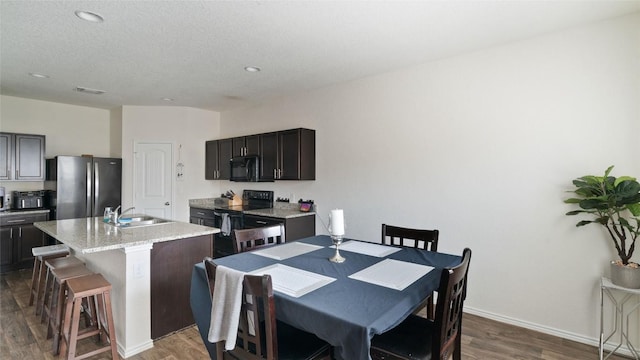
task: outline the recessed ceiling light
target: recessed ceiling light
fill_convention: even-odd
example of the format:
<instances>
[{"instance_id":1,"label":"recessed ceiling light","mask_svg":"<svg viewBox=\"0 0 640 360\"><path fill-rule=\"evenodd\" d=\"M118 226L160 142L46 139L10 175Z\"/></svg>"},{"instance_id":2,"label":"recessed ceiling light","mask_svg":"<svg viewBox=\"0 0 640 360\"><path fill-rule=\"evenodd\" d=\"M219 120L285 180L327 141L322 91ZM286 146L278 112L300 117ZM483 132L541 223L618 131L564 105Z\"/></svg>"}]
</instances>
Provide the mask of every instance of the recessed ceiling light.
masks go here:
<instances>
[{"instance_id":1,"label":"recessed ceiling light","mask_svg":"<svg viewBox=\"0 0 640 360\"><path fill-rule=\"evenodd\" d=\"M73 89L75 91L85 93L96 95L104 94L105 92L105 91L97 89L88 88L84 87L77 87Z\"/></svg>"},{"instance_id":2,"label":"recessed ceiling light","mask_svg":"<svg viewBox=\"0 0 640 360\"><path fill-rule=\"evenodd\" d=\"M30 76L37 78L49 78L49 76L44 74L36 73L29 73Z\"/></svg>"},{"instance_id":3,"label":"recessed ceiling light","mask_svg":"<svg viewBox=\"0 0 640 360\"><path fill-rule=\"evenodd\" d=\"M175 100L172 98L164 97L166 98L162 98L163 101L172 102Z\"/></svg>"},{"instance_id":4,"label":"recessed ceiling light","mask_svg":"<svg viewBox=\"0 0 640 360\"><path fill-rule=\"evenodd\" d=\"M252 66L247 66L243 68L245 69L244 70L248 72L257 72L261 71L261 69L260 67Z\"/></svg>"},{"instance_id":5,"label":"recessed ceiling light","mask_svg":"<svg viewBox=\"0 0 640 360\"><path fill-rule=\"evenodd\" d=\"M76 16L83 20L91 22L99 23L104 21L104 18L100 15L99 14L87 11L82 11L78 10L74 12Z\"/></svg>"}]
</instances>

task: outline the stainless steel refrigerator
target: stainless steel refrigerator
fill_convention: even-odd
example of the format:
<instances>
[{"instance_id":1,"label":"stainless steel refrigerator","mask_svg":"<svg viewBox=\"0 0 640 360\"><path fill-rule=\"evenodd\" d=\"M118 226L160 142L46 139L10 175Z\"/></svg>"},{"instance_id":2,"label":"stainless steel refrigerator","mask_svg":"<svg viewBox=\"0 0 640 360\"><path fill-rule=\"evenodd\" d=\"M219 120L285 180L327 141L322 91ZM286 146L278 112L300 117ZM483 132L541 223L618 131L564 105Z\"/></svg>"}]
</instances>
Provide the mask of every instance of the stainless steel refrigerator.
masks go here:
<instances>
[{"instance_id":1,"label":"stainless steel refrigerator","mask_svg":"<svg viewBox=\"0 0 640 360\"><path fill-rule=\"evenodd\" d=\"M45 185L48 203L51 210L50 220L57 220L87 217L102 216L106 207L115 208L121 204L122 160L117 158L104 158L69 156L58 156L52 159L47 159L47 175Z\"/></svg>"}]
</instances>

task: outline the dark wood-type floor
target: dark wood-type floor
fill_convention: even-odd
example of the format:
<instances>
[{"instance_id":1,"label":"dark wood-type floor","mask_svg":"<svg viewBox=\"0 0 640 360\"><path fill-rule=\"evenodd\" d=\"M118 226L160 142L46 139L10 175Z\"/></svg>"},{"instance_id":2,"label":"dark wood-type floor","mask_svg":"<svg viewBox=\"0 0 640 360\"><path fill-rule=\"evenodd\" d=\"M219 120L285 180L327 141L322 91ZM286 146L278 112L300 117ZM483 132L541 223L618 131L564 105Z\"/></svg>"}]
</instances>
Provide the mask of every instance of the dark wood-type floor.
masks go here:
<instances>
[{"instance_id":1,"label":"dark wood-type floor","mask_svg":"<svg viewBox=\"0 0 640 360\"><path fill-rule=\"evenodd\" d=\"M481 317L465 314L463 322L463 359L512 360L516 359L525 360L531 359L560 360L581 360L598 359L598 350L594 347L486 319ZM45 339L46 328L34 314L34 308L28 305L31 270L22 270L0 276L0 359L58 359L50 351L53 342ZM154 348L129 358L135 360L207 359L208 355L195 325L154 342ZM80 348L82 353L86 348L90 348L92 339L85 339ZM110 354L95 355L92 359L110 359ZM613 356L609 359L621 360L626 358Z\"/></svg>"}]
</instances>

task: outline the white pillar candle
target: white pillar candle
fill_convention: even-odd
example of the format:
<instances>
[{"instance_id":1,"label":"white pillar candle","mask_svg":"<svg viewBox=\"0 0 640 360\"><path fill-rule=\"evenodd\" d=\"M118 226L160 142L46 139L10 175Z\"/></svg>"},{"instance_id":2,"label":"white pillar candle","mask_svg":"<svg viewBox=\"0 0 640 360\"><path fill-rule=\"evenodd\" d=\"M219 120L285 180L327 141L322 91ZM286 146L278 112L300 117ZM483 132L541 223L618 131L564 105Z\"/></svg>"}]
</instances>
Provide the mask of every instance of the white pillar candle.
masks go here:
<instances>
[{"instance_id":1,"label":"white pillar candle","mask_svg":"<svg viewBox=\"0 0 640 360\"><path fill-rule=\"evenodd\" d=\"M340 236L345 234L344 221L344 215L342 209L333 209L330 213L330 229L331 235L335 235Z\"/></svg>"}]
</instances>

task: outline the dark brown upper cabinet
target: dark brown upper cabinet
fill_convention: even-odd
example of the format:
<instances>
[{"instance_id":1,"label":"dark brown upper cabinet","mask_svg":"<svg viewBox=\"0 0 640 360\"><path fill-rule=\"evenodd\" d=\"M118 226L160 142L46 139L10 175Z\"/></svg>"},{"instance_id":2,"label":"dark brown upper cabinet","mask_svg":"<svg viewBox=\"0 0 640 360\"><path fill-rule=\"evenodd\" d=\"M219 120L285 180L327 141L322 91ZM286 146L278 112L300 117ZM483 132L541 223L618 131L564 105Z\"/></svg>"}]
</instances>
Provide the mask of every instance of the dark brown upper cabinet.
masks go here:
<instances>
[{"instance_id":1,"label":"dark brown upper cabinet","mask_svg":"<svg viewBox=\"0 0 640 360\"><path fill-rule=\"evenodd\" d=\"M206 141L205 146L205 179L210 180L230 180L230 167L229 162L232 156L232 139L222 139L220 140L216 140Z\"/></svg>"},{"instance_id":2,"label":"dark brown upper cabinet","mask_svg":"<svg viewBox=\"0 0 640 360\"><path fill-rule=\"evenodd\" d=\"M233 157L240 156L255 155L259 155L260 145L260 134L254 135L232 138L232 145L233 149L232 154Z\"/></svg>"},{"instance_id":3,"label":"dark brown upper cabinet","mask_svg":"<svg viewBox=\"0 0 640 360\"><path fill-rule=\"evenodd\" d=\"M256 155L260 156L260 180L315 180L315 130L299 128L294 129L258 134L228 139L206 141L206 161L205 178L210 180L229 179L228 159L225 162L224 167L227 172L226 178L216 174L222 174L223 158L221 150L223 141L228 142L224 147L230 149L228 158L238 156Z\"/></svg>"},{"instance_id":4,"label":"dark brown upper cabinet","mask_svg":"<svg viewBox=\"0 0 640 360\"><path fill-rule=\"evenodd\" d=\"M43 135L0 133L0 180L45 181L45 136Z\"/></svg>"},{"instance_id":5,"label":"dark brown upper cabinet","mask_svg":"<svg viewBox=\"0 0 640 360\"><path fill-rule=\"evenodd\" d=\"M299 128L271 133L261 134L261 175L263 180L315 180L315 130Z\"/></svg>"}]
</instances>

